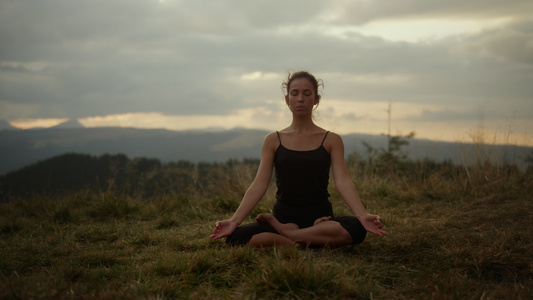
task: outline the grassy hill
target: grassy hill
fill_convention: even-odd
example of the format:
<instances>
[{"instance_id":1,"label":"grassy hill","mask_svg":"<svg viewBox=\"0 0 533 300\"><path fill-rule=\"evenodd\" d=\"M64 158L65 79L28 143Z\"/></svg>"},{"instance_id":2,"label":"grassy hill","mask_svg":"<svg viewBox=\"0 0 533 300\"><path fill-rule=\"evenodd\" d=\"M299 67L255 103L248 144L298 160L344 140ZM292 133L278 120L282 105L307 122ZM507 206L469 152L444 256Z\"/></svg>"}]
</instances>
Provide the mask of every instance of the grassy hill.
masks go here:
<instances>
[{"instance_id":1,"label":"grassy hill","mask_svg":"<svg viewBox=\"0 0 533 300\"><path fill-rule=\"evenodd\" d=\"M510 166L495 165L486 160L472 166L396 160L385 161L386 155L364 160L349 160L349 171L367 209L382 217L389 235L383 238L371 235L359 246L333 249L266 249L261 251L226 246L223 241L210 241L208 237L216 221L230 217L254 176L257 165L254 161L232 161L207 166L184 164L168 169L154 167L136 179L137 189L127 193L113 188L119 177L110 176L106 189L81 188L60 194L37 193L16 197L0 205L0 299L327 299L529 299L533 292L533 234L530 229L533 224L533 173ZM275 190L271 189L245 222L252 222L255 216L272 208ZM351 213L331 184L330 191L335 215ZM170 190L157 185L148 193L146 181L154 178L169 181ZM126 166L135 167L135 160L129 160ZM181 185L179 178L192 180Z\"/></svg>"}]
</instances>

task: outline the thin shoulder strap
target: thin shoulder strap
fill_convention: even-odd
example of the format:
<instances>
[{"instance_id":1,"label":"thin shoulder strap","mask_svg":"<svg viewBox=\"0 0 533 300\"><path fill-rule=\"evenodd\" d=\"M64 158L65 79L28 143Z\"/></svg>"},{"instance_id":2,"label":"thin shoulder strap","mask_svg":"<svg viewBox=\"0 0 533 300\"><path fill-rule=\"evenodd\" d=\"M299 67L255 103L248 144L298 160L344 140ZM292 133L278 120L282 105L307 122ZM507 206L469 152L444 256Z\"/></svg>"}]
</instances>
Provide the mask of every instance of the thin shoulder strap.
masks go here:
<instances>
[{"instance_id":1,"label":"thin shoulder strap","mask_svg":"<svg viewBox=\"0 0 533 300\"><path fill-rule=\"evenodd\" d=\"M322 146L329 132L330 131L327 131L322 141L321 146Z\"/></svg>"},{"instance_id":2,"label":"thin shoulder strap","mask_svg":"<svg viewBox=\"0 0 533 300\"><path fill-rule=\"evenodd\" d=\"M281 141L279 132L277 131L276 131L280 145L281 145Z\"/></svg>"}]
</instances>

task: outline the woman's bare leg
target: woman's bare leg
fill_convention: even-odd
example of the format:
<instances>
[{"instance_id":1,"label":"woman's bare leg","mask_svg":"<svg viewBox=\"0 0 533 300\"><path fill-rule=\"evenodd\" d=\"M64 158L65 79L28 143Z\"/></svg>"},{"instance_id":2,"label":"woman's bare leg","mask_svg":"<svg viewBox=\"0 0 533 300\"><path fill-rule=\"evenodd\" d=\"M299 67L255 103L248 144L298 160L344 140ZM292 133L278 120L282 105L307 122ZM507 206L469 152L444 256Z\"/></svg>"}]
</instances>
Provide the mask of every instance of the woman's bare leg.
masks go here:
<instances>
[{"instance_id":1,"label":"woman's bare leg","mask_svg":"<svg viewBox=\"0 0 533 300\"><path fill-rule=\"evenodd\" d=\"M338 246L349 245L353 243L351 236L338 222L333 221L329 221L329 218L320 218L315 221L315 225L305 228L300 229L296 224L281 224L272 214L261 214L256 219L257 221L266 223L271 226L283 236L299 244L321 246Z\"/></svg>"},{"instance_id":2,"label":"woman's bare leg","mask_svg":"<svg viewBox=\"0 0 533 300\"><path fill-rule=\"evenodd\" d=\"M315 220L314 225L316 225L325 221L327 221L331 219L331 217L327 216L329 217L322 217Z\"/></svg>"},{"instance_id":3,"label":"woman's bare leg","mask_svg":"<svg viewBox=\"0 0 533 300\"><path fill-rule=\"evenodd\" d=\"M264 232L266 233L261 233L254 235L251 239L246 245L251 246L258 248L269 248L277 246L281 247L284 246L288 246L297 247L298 245L297 243L286 237L279 234Z\"/></svg>"}]
</instances>

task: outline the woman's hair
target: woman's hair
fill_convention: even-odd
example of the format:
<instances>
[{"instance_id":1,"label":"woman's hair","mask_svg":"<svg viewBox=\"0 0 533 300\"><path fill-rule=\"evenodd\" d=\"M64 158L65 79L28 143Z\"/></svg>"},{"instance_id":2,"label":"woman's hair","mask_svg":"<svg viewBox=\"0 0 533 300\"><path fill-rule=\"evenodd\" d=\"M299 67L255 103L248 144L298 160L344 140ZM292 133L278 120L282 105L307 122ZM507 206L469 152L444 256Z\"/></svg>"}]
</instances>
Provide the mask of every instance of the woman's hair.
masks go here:
<instances>
[{"instance_id":1,"label":"woman's hair","mask_svg":"<svg viewBox=\"0 0 533 300\"><path fill-rule=\"evenodd\" d=\"M285 91L285 95L288 95L289 93L291 83L296 79L303 78L305 78L313 85L314 89L315 96L320 97L320 95L318 92L318 88L320 87L324 87L323 81L319 79L318 81L311 73L310 73L306 71L296 71L298 72L291 73L289 72L287 79L287 80L282 83L282 89Z\"/></svg>"}]
</instances>

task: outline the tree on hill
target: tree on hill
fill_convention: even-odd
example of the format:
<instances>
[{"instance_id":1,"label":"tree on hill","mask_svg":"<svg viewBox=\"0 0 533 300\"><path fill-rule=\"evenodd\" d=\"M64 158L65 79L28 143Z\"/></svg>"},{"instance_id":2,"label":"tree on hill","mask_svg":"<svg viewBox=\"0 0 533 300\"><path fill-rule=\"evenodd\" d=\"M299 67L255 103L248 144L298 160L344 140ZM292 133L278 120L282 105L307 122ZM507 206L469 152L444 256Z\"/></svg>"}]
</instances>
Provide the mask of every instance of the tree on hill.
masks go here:
<instances>
[{"instance_id":1,"label":"tree on hill","mask_svg":"<svg viewBox=\"0 0 533 300\"><path fill-rule=\"evenodd\" d=\"M47 195L58 195L85 190L146 198L156 195L167 195L184 196L194 191L212 197L228 189L227 182L228 174L242 175L240 170L251 169L259 165L259 160L252 159L236 160L229 160L226 164L210 163L200 163L196 164L186 161L180 161L163 166L158 159L142 158L129 158L123 154L111 155L107 154L97 157L85 154L68 153L45 160L0 177L0 201L8 201L13 197L25 197L38 194ZM230 188L239 186L239 182L234 182Z\"/></svg>"}]
</instances>

